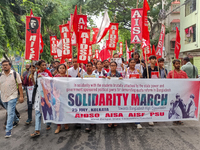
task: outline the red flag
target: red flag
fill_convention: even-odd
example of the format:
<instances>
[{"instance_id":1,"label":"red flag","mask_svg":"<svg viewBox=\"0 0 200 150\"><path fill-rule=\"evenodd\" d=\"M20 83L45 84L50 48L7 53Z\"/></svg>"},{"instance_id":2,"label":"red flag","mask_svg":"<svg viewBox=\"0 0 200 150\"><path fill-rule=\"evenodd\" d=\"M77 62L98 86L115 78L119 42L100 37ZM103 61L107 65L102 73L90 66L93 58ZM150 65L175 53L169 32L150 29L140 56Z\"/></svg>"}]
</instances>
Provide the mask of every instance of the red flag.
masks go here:
<instances>
[{"instance_id":1,"label":"red flag","mask_svg":"<svg viewBox=\"0 0 200 150\"><path fill-rule=\"evenodd\" d=\"M154 44L152 50L152 55L155 55L156 56L155 48Z\"/></svg>"},{"instance_id":2,"label":"red flag","mask_svg":"<svg viewBox=\"0 0 200 150\"><path fill-rule=\"evenodd\" d=\"M130 57L129 54L129 49L127 45L127 40L126 42L126 50L127 58L127 62L128 62Z\"/></svg>"},{"instance_id":3,"label":"red flag","mask_svg":"<svg viewBox=\"0 0 200 150\"><path fill-rule=\"evenodd\" d=\"M72 51L71 44L70 35L69 24L63 24L65 25L61 25L59 26L60 30L60 33L62 41L62 58L64 59L68 58L68 59L72 57Z\"/></svg>"},{"instance_id":4,"label":"red flag","mask_svg":"<svg viewBox=\"0 0 200 150\"><path fill-rule=\"evenodd\" d=\"M110 23L109 37L108 48L110 50L116 50L117 43L118 39L118 23Z\"/></svg>"},{"instance_id":5,"label":"red flag","mask_svg":"<svg viewBox=\"0 0 200 150\"><path fill-rule=\"evenodd\" d=\"M161 31L158 44L156 52L155 56L156 54L157 58L161 58L163 54L163 47L165 35L165 27L162 23Z\"/></svg>"},{"instance_id":6,"label":"red flag","mask_svg":"<svg viewBox=\"0 0 200 150\"><path fill-rule=\"evenodd\" d=\"M31 8L30 15L31 17L35 17L34 16Z\"/></svg>"},{"instance_id":7,"label":"red flag","mask_svg":"<svg viewBox=\"0 0 200 150\"><path fill-rule=\"evenodd\" d=\"M146 60L145 55L145 51L146 53L147 60L148 62L148 57L149 57L152 55L150 43L146 48L143 48L143 56L144 60Z\"/></svg>"},{"instance_id":8,"label":"red flag","mask_svg":"<svg viewBox=\"0 0 200 150\"><path fill-rule=\"evenodd\" d=\"M120 58L123 54L123 42L120 42L120 47L119 54Z\"/></svg>"},{"instance_id":9,"label":"red flag","mask_svg":"<svg viewBox=\"0 0 200 150\"><path fill-rule=\"evenodd\" d=\"M80 30L79 33L79 38L78 42L79 40L78 51L78 56L77 63L82 63L87 64L88 62L89 44L90 46L90 30L88 29L84 30Z\"/></svg>"},{"instance_id":10,"label":"red flag","mask_svg":"<svg viewBox=\"0 0 200 150\"><path fill-rule=\"evenodd\" d=\"M110 58L110 53L106 47L107 46L103 46L102 50L100 52L99 56L102 62L103 61L107 59Z\"/></svg>"},{"instance_id":11,"label":"red flag","mask_svg":"<svg viewBox=\"0 0 200 150\"><path fill-rule=\"evenodd\" d=\"M97 40L97 37L99 30L98 28L92 28L94 32L93 37L92 44L95 44Z\"/></svg>"},{"instance_id":12,"label":"red flag","mask_svg":"<svg viewBox=\"0 0 200 150\"><path fill-rule=\"evenodd\" d=\"M50 45L51 55L54 56L52 55L57 55L57 36L50 36Z\"/></svg>"},{"instance_id":13,"label":"red flag","mask_svg":"<svg viewBox=\"0 0 200 150\"><path fill-rule=\"evenodd\" d=\"M41 18L39 17L34 17L26 16L26 44L25 55L25 59L30 60L39 60L39 56L40 42L40 34L41 22Z\"/></svg>"},{"instance_id":14,"label":"red flag","mask_svg":"<svg viewBox=\"0 0 200 150\"><path fill-rule=\"evenodd\" d=\"M42 34L40 34L40 54L44 52L43 51L44 43L42 38Z\"/></svg>"},{"instance_id":15,"label":"red flag","mask_svg":"<svg viewBox=\"0 0 200 150\"><path fill-rule=\"evenodd\" d=\"M141 43L142 41L142 23L143 9L141 8L137 9L132 9L131 12L131 43Z\"/></svg>"},{"instance_id":16,"label":"red flag","mask_svg":"<svg viewBox=\"0 0 200 150\"><path fill-rule=\"evenodd\" d=\"M99 50L97 48L95 51L95 57L93 58L99 59Z\"/></svg>"},{"instance_id":17,"label":"red flag","mask_svg":"<svg viewBox=\"0 0 200 150\"><path fill-rule=\"evenodd\" d=\"M109 29L110 24L110 20L106 9L104 15L102 22L101 23L101 27L100 25L99 31L97 36L97 40L96 43L100 42L102 38L106 35Z\"/></svg>"},{"instance_id":18,"label":"red flag","mask_svg":"<svg viewBox=\"0 0 200 150\"><path fill-rule=\"evenodd\" d=\"M74 13L73 18L73 29L75 33L76 39L77 39L78 28L77 17L77 6L76 4Z\"/></svg>"},{"instance_id":19,"label":"red flag","mask_svg":"<svg viewBox=\"0 0 200 150\"><path fill-rule=\"evenodd\" d=\"M142 48L143 46L143 48L148 46L150 43L149 36L148 25L147 12L150 10L147 0L144 0L143 7L143 15L142 20L143 24L142 29L143 45Z\"/></svg>"},{"instance_id":20,"label":"red flag","mask_svg":"<svg viewBox=\"0 0 200 150\"><path fill-rule=\"evenodd\" d=\"M80 28L81 29L83 29L83 30L87 29L87 15L77 15L77 19L78 29L77 29L79 33Z\"/></svg>"},{"instance_id":21,"label":"red flag","mask_svg":"<svg viewBox=\"0 0 200 150\"><path fill-rule=\"evenodd\" d=\"M174 54L175 52L176 59L179 59L179 55L181 47L180 40L181 40L179 32L178 27L176 27L176 40Z\"/></svg>"}]
</instances>

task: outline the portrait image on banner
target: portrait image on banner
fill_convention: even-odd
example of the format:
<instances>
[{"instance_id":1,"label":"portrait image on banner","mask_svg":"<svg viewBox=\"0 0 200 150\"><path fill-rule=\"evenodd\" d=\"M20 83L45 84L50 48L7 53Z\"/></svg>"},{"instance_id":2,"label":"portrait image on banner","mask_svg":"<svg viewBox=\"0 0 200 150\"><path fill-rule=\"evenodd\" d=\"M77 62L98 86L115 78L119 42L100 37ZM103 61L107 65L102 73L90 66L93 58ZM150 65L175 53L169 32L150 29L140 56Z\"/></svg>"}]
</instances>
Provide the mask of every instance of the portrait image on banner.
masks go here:
<instances>
[{"instance_id":1,"label":"portrait image on banner","mask_svg":"<svg viewBox=\"0 0 200 150\"><path fill-rule=\"evenodd\" d=\"M39 17L34 17L26 16L26 40L25 55L25 59L28 60L39 60L40 48L40 34L41 22L41 18Z\"/></svg>"}]
</instances>

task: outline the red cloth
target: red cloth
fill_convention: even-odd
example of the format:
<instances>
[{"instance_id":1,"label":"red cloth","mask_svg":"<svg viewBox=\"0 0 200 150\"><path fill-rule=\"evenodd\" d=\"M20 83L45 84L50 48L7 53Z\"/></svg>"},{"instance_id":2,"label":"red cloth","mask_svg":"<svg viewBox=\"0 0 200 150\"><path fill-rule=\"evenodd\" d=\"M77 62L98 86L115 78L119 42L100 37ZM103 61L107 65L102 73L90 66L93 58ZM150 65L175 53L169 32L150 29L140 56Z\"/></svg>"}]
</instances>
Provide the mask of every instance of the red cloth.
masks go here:
<instances>
[{"instance_id":1,"label":"red cloth","mask_svg":"<svg viewBox=\"0 0 200 150\"><path fill-rule=\"evenodd\" d=\"M180 71L179 73L174 70L175 71L171 71L169 72L167 78L173 78L173 72L174 72L174 78L188 78L187 74L185 74L187 73L181 70Z\"/></svg>"},{"instance_id":2,"label":"red cloth","mask_svg":"<svg viewBox=\"0 0 200 150\"><path fill-rule=\"evenodd\" d=\"M53 77L67 77L67 74L64 75L66 76L62 76L59 74L58 74ZM71 77L69 74L68 77Z\"/></svg>"},{"instance_id":3,"label":"red cloth","mask_svg":"<svg viewBox=\"0 0 200 150\"><path fill-rule=\"evenodd\" d=\"M76 38L77 40L78 28L77 16L78 18L77 13L77 6L76 4L74 13L73 18L73 29L76 35Z\"/></svg>"},{"instance_id":4,"label":"red cloth","mask_svg":"<svg viewBox=\"0 0 200 150\"><path fill-rule=\"evenodd\" d=\"M176 59L180 58L179 57L179 55L181 47L180 40L181 40L180 37L179 31L177 27L176 28L176 40L174 54L175 52Z\"/></svg>"},{"instance_id":5,"label":"red cloth","mask_svg":"<svg viewBox=\"0 0 200 150\"><path fill-rule=\"evenodd\" d=\"M144 0L143 7L143 14L142 19L143 23L142 32L142 36L147 42L149 38L148 24L147 15L147 13L150 9L149 5L148 4L147 0Z\"/></svg>"},{"instance_id":6,"label":"red cloth","mask_svg":"<svg viewBox=\"0 0 200 150\"><path fill-rule=\"evenodd\" d=\"M104 48L100 51L99 56L102 62L103 61L107 59L110 58L110 54L107 48L106 47L102 47Z\"/></svg>"},{"instance_id":7,"label":"red cloth","mask_svg":"<svg viewBox=\"0 0 200 150\"><path fill-rule=\"evenodd\" d=\"M104 67L105 72L106 70L108 74L109 70L110 71L109 67L108 69L105 69Z\"/></svg>"},{"instance_id":8,"label":"red cloth","mask_svg":"<svg viewBox=\"0 0 200 150\"><path fill-rule=\"evenodd\" d=\"M51 72L47 69L44 70L46 71L40 72L40 70L38 71L38 75L42 75L44 77L52 77L52 76Z\"/></svg>"}]
</instances>

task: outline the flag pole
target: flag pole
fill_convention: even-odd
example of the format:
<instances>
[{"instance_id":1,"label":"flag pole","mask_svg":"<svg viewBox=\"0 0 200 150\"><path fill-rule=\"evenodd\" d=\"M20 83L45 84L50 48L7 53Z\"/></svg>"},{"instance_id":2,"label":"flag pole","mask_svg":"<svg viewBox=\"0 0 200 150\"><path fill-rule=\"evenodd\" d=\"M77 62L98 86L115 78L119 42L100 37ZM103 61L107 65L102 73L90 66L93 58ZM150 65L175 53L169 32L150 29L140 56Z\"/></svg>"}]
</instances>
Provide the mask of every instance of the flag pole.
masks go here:
<instances>
[{"instance_id":1,"label":"flag pole","mask_svg":"<svg viewBox=\"0 0 200 150\"><path fill-rule=\"evenodd\" d=\"M174 73L175 67L173 65L173 74L172 78L174 78ZM175 59L175 53L174 55L174 61Z\"/></svg>"},{"instance_id":2,"label":"flag pole","mask_svg":"<svg viewBox=\"0 0 200 150\"><path fill-rule=\"evenodd\" d=\"M148 68L147 57L146 53L147 51L147 47L145 47L145 60L146 64L147 76L148 80L149 78L149 73Z\"/></svg>"},{"instance_id":3,"label":"flag pole","mask_svg":"<svg viewBox=\"0 0 200 150\"><path fill-rule=\"evenodd\" d=\"M25 57L23 57L22 65L21 72L21 78L23 75L23 71L25 59Z\"/></svg>"},{"instance_id":4,"label":"flag pole","mask_svg":"<svg viewBox=\"0 0 200 150\"><path fill-rule=\"evenodd\" d=\"M157 63L158 67L157 65L158 68L159 78L161 78L160 74L160 70L157 58L156 56Z\"/></svg>"}]
</instances>

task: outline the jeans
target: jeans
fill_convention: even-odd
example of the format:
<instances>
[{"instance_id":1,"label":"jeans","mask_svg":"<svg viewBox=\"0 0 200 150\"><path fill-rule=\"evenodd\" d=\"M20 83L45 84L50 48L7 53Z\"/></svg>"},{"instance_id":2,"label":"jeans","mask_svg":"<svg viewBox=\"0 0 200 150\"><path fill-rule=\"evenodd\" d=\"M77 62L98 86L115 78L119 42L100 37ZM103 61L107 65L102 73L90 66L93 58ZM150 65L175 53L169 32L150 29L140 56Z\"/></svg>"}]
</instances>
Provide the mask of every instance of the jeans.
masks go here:
<instances>
[{"instance_id":1,"label":"jeans","mask_svg":"<svg viewBox=\"0 0 200 150\"><path fill-rule=\"evenodd\" d=\"M28 91L27 93L27 88L25 88L27 97L27 101L28 111L27 110L28 114L28 120L31 120L32 122L32 102L29 102Z\"/></svg>"},{"instance_id":2,"label":"jeans","mask_svg":"<svg viewBox=\"0 0 200 150\"><path fill-rule=\"evenodd\" d=\"M7 102L3 102L3 104L5 108L7 111L7 119L6 132L10 131L11 129L12 131L13 126L13 122L18 122L19 120L19 119L16 115L15 110L17 99L16 97L15 99L13 99Z\"/></svg>"},{"instance_id":3,"label":"jeans","mask_svg":"<svg viewBox=\"0 0 200 150\"><path fill-rule=\"evenodd\" d=\"M35 131L40 131L41 129L41 117L42 115L40 111L36 110L35 113ZM49 126L52 124L50 123L45 124L48 126Z\"/></svg>"}]
</instances>

